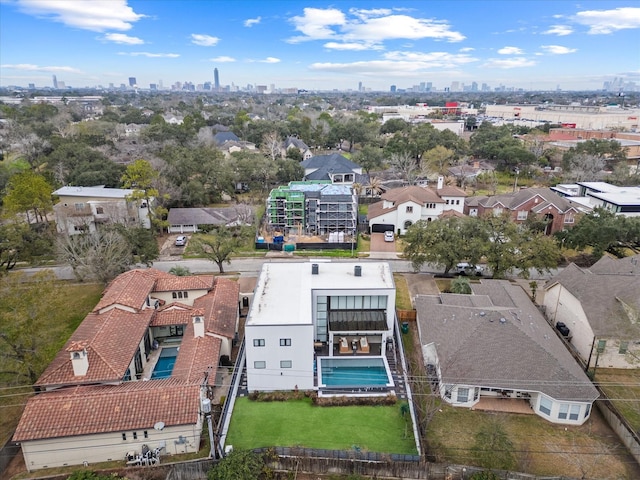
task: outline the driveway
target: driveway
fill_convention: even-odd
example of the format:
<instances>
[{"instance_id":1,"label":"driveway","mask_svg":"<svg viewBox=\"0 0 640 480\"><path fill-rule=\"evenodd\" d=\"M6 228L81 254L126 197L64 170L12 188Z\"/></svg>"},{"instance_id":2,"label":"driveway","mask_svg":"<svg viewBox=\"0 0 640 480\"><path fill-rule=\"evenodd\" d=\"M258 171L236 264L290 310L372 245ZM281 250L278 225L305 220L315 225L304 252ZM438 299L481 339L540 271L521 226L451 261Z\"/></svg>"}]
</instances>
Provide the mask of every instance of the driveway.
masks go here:
<instances>
[{"instance_id":1,"label":"driveway","mask_svg":"<svg viewBox=\"0 0 640 480\"><path fill-rule=\"evenodd\" d=\"M371 233L370 251L373 253L378 252L392 253L396 253L396 241L390 242L384 242L384 233Z\"/></svg>"}]
</instances>

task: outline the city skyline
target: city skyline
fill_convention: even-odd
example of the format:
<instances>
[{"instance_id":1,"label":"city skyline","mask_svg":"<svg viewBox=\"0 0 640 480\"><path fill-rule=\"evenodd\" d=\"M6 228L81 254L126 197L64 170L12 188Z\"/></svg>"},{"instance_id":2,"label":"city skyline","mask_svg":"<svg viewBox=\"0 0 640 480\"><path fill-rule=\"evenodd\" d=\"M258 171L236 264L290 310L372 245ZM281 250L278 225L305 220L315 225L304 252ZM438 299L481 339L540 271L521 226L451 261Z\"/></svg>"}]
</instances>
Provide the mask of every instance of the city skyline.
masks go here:
<instances>
[{"instance_id":1,"label":"city skyline","mask_svg":"<svg viewBox=\"0 0 640 480\"><path fill-rule=\"evenodd\" d=\"M54 80L67 87L130 86L133 77L138 87L148 89L151 84L168 86L175 83L214 84L214 68L218 73L220 86L275 85L282 89L388 91L393 84L399 90L430 83L438 92L456 85L488 84L492 89L501 85L528 90L597 90L616 78L620 85L640 83L637 47L640 42L640 10L633 1L529 2L516 6L506 1L408 1L386 5L379 1L325 2L232 2L160 1L0 0L0 86L53 87Z\"/></svg>"}]
</instances>

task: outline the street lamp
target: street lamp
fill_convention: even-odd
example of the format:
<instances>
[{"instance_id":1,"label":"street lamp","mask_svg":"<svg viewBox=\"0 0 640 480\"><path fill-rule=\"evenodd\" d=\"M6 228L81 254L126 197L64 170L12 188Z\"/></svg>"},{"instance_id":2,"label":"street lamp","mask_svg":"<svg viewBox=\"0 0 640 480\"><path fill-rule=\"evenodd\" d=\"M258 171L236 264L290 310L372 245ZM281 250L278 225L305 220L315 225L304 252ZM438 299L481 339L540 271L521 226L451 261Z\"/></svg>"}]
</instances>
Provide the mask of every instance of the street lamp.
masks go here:
<instances>
[{"instance_id":1,"label":"street lamp","mask_svg":"<svg viewBox=\"0 0 640 480\"><path fill-rule=\"evenodd\" d=\"M513 190L513 192L516 192L517 188L518 176L520 172L518 167L514 168L515 178Z\"/></svg>"}]
</instances>

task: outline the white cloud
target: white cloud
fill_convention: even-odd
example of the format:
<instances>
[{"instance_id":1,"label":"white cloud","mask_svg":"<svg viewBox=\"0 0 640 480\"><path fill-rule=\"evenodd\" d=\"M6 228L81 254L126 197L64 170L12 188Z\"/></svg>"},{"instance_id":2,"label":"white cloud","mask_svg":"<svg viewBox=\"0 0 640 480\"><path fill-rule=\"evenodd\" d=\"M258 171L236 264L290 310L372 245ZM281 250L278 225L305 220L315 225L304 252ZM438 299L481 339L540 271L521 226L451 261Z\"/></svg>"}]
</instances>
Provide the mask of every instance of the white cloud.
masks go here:
<instances>
[{"instance_id":1,"label":"white cloud","mask_svg":"<svg viewBox=\"0 0 640 480\"><path fill-rule=\"evenodd\" d=\"M541 33L546 34L561 36L571 35L574 31L572 27L567 25L552 25L549 29Z\"/></svg>"},{"instance_id":2,"label":"white cloud","mask_svg":"<svg viewBox=\"0 0 640 480\"><path fill-rule=\"evenodd\" d=\"M444 69L453 69L478 60L468 55L443 52L431 52L427 53L394 51L386 53L383 59L371 61L361 61L349 63L313 63L309 68L316 71L341 72L351 72L364 75L385 74L392 72L396 75L409 74L431 71L437 68L440 72Z\"/></svg>"},{"instance_id":3,"label":"white cloud","mask_svg":"<svg viewBox=\"0 0 640 480\"><path fill-rule=\"evenodd\" d=\"M19 0L18 4L21 11L27 14L48 19L59 22L71 27L94 31L117 30L128 30L132 28L132 24L145 17L144 15L135 13L133 9L127 5L127 0L97 0L89 1L67 0Z\"/></svg>"},{"instance_id":4,"label":"white cloud","mask_svg":"<svg viewBox=\"0 0 640 480\"><path fill-rule=\"evenodd\" d=\"M640 28L640 8L630 7L623 7L610 10L593 10L578 12L573 19L578 23L590 27L588 34L609 34L618 30Z\"/></svg>"},{"instance_id":5,"label":"white cloud","mask_svg":"<svg viewBox=\"0 0 640 480\"><path fill-rule=\"evenodd\" d=\"M376 50L380 50L383 48L382 46L368 43L348 42L343 43L337 42L326 42L323 46L328 49L334 50L353 51Z\"/></svg>"},{"instance_id":6,"label":"white cloud","mask_svg":"<svg viewBox=\"0 0 640 480\"><path fill-rule=\"evenodd\" d=\"M261 22L261 18L259 15L258 17L251 19L249 19L245 20L244 25L246 27L251 27L260 23Z\"/></svg>"},{"instance_id":7,"label":"white cloud","mask_svg":"<svg viewBox=\"0 0 640 480\"><path fill-rule=\"evenodd\" d=\"M536 62L523 57L514 57L506 59L491 58L482 66L488 68L497 68L506 69L528 67L536 65Z\"/></svg>"},{"instance_id":8,"label":"white cloud","mask_svg":"<svg viewBox=\"0 0 640 480\"><path fill-rule=\"evenodd\" d=\"M234 62L237 60L235 58L228 56L218 56L220 57L215 57L210 59L210 61L218 63L229 63Z\"/></svg>"},{"instance_id":9,"label":"white cloud","mask_svg":"<svg viewBox=\"0 0 640 480\"><path fill-rule=\"evenodd\" d=\"M24 71L50 72L75 73L79 74L83 73L82 71L72 67L64 66L42 66L31 64L5 64L0 66L0 68L17 70Z\"/></svg>"},{"instance_id":10,"label":"white cloud","mask_svg":"<svg viewBox=\"0 0 640 480\"><path fill-rule=\"evenodd\" d=\"M567 47L556 45L542 45L540 48L549 54L560 55L566 54L573 53L577 51L577 49L572 49Z\"/></svg>"},{"instance_id":11,"label":"white cloud","mask_svg":"<svg viewBox=\"0 0 640 480\"><path fill-rule=\"evenodd\" d=\"M298 43L303 41L320 40L332 40L346 44L365 44L376 45L388 40L406 39L413 40L429 38L456 42L464 40L465 36L458 32L451 30L449 24L445 21L417 18L408 15L392 14L392 10L386 9L363 10L353 9L349 11L350 17L337 8L324 9L304 8L304 15L292 17L290 21L295 25L295 29L304 35L288 38L288 43Z\"/></svg>"},{"instance_id":12,"label":"white cloud","mask_svg":"<svg viewBox=\"0 0 640 480\"><path fill-rule=\"evenodd\" d=\"M102 37L104 40L120 44L138 45L146 43L143 40L137 37L127 36L129 35L118 33L108 33Z\"/></svg>"},{"instance_id":13,"label":"white cloud","mask_svg":"<svg viewBox=\"0 0 640 480\"><path fill-rule=\"evenodd\" d=\"M180 54L170 53L162 53L140 52L118 52L118 55L131 56L135 57L140 56L151 58L176 58L180 57Z\"/></svg>"},{"instance_id":14,"label":"white cloud","mask_svg":"<svg viewBox=\"0 0 640 480\"><path fill-rule=\"evenodd\" d=\"M475 48L471 47L466 47L459 49L459 52L463 53L468 52L475 51Z\"/></svg>"},{"instance_id":15,"label":"white cloud","mask_svg":"<svg viewBox=\"0 0 640 480\"><path fill-rule=\"evenodd\" d=\"M262 60L258 60L258 62L263 63L269 63L271 64L276 63L280 63L281 61L280 59L273 57L268 57Z\"/></svg>"},{"instance_id":16,"label":"white cloud","mask_svg":"<svg viewBox=\"0 0 640 480\"><path fill-rule=\"evenodd\" d=\"M519 55L523 54L523 52L521 48L509 46L505 46L497 51L498 54L507 55Z\"/></svg>"},{"instance_id":17,"label":"white cloud","mask_svg":"<svg viewBox=\"0 0 640 480\"><path fill-rule=\"evenodd\" d=\"M210 46L214 46L221 40L217 37L212 36L203 34L191 34L191 39L192 43L196 45L209 47Z\"/></svg>"},{"instance_id":18,"label":"white cloud","mask_svg":"<svg viewBox=\"0 0 640 480\"><path fill-rule=\"evenodd\" d=\"M296 30L302 33L304 36L293 37L289 39L289 43L297 43L301 41L327 39L334 37L337 34L329 27L344 25L346 22L346 16L338 9L327 9L305 8L303 16L293 16L290 20L294 25Z\"/></svg>"}]
</instances>

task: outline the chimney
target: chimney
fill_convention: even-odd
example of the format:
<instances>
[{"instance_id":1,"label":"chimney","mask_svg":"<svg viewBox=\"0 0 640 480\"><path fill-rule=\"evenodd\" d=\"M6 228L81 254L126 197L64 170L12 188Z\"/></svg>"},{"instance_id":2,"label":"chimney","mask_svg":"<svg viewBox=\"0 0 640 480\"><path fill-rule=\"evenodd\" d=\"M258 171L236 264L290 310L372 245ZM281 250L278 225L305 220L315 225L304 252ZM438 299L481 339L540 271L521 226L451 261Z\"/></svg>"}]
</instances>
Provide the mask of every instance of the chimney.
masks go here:
<instances>
[{"instance_id":1,"label":"chimney","mask_svg":"<svg viewBox=\"0 0 640 480\"><path fill-rule=\"evenodd\" d=\"M200 337L204 337L205 334L204 319L201 312L197 312L192 316L192 320L194 329L194 337L196 338Z\"/></svg>"},{"instance_id":2,"label":"chimney","mask_svg":"<svg viewBox=\"0 0 640 480\"><path fill-rule=\"evenodd\" d=\"M354 275L357 277L361 277L362 275L362 267L358 265L357 264L354 268Z\"/></svg>"},{"instance_id":3,"label":"chimney","mask_svg":"<svg viewBox=\"0 0 640 480\"><path fill-rule=\"evenodd\" d=\"M437 190L439 190L443 188L444 184L444 177L442 176L438 176L437 183Z\"/></svg>"},{"instance_id":4,"label":"chimney","mask_svg":"<svg viewBox=\"0 0 640 480\"><path fill-rule=\"evenodd\" d=\"M319 265L317 263L313 263L315 264L312 264L312 274L314 275L318 275L319 271Z\"/></svg>"},{"instance_id":5,"label":"chimney","mask_svg":"<svg viewBox=\"0 0 640 480\"><path fill-rule=\"evenodd\" d=\"M85 342L72 342L67 350L70 354L71 363L73 368L74 376L85 376L87 373L89 365L88 360L88 356Z\"/></svg>"}]
</instances>

